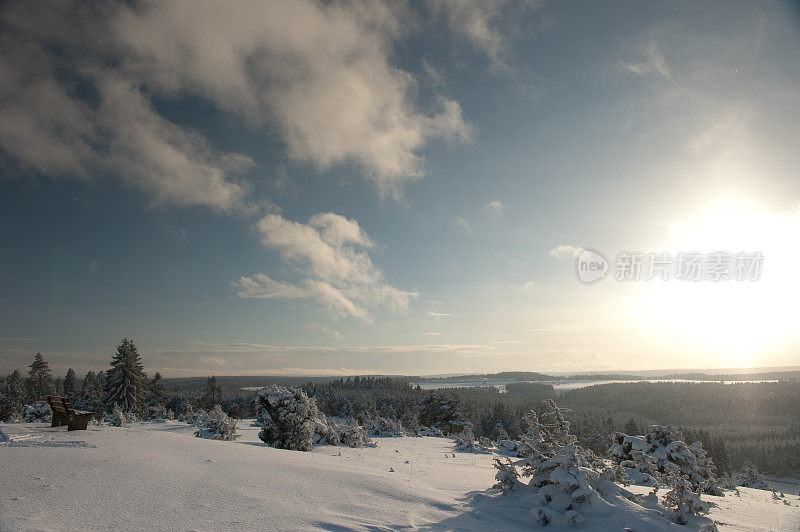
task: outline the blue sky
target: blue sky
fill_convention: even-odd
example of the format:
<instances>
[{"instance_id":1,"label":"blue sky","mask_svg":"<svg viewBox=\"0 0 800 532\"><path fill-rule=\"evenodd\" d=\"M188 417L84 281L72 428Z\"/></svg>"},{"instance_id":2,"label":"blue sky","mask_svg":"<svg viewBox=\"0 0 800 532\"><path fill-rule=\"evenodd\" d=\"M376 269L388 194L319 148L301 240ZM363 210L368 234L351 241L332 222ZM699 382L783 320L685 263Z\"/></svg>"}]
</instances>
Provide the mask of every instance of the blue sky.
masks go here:
<instances>
[{"instance_id":1,"label":"blue sky","mask_svg":"<svg viewBox=\"0 0 800 532\"><path fill-rule=\"evenodd\" d=\"M796 148L800 125L800 16L792 4L777 2L641 3L495 2L376 3L242 2L234 9L212 2L84 5L8 2L0 12L0 174L0 371L12 371L41 350L57 371L100 369L123 336L135 338L148 369L172 376L206 374L450 373L518 369L553 371L797 365L800 337L791 318L800 287L792 268L800 235L800 157ZM758 282L734 283L578 282L572 249L595 248L611 260L620 251L689 251L704 248L764 252L764 275Z\"/></svg>"}]
</instances>

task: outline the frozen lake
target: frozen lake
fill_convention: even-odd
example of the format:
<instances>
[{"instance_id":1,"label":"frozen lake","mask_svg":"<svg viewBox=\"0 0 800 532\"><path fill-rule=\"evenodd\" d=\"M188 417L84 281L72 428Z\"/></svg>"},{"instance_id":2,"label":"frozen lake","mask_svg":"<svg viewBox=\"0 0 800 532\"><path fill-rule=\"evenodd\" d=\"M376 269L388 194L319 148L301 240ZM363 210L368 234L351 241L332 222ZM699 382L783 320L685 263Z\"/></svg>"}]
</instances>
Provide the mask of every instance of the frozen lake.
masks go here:
<instances>
[{"instance_id":1,"label":"frozen lake","mask_svg":"<svg viewBox=\"0 0 800 532\"><path fill-rule=\"evenodd\" d=\"M688 382L692 383L715 382L719 381L680 379L658 379L608 380L595 380L521 381L510 379L486 379L482 380L470 380L458 381L454 380L430 381L421 381L412 384L426 390L465 387L493 386L499 389L502 394L506 391L506 385L517 382L534 382L552 385L556 393L579 388L598 385L615 383L656 382ZM769 382L779 382L775 380L752 380L720 381L726 384L748 382L752 383Z\"/></svg>"}]
</instances>

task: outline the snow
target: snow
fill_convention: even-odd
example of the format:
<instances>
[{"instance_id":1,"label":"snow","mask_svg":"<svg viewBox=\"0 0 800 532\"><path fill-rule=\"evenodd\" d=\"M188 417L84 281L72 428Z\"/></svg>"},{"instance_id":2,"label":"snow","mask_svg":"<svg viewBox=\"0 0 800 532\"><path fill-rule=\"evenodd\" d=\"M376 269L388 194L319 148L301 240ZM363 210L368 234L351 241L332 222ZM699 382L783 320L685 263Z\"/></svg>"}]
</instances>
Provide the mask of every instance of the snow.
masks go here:
<instances>
[{"instance_id":1,"label":"snow","mask_svg":"<svg viewBox=\"0 0 800 532\"><path fill-rule=\"evenodd\" d=\"M529 511L534 507L522 497L502 496L487 488L494 484L493 454L454 452L452 439L425 437L373 438L378 446L362 448L316 446L310 453L270 448L258 439L259 428L244 420L239 423L239 440L231 442L195 438L195 426L177 422L135 423L120 427L90 425L89 430L72 432L38 423L0 424L0 530L192 529L197 530L244 529L338 530L343 529L534 529ZM790 506L772 498L772 492L740 488L740 496L708 497L720 506L712 510L711 518L727 525L719 530L799 530L800 500L786 492ZM640 513L640 525L651 520L642 508L625 500L626 513L607 507L585 516L580 530L622 530L630 513ZM687 530L691 528L652 522L650 529ZM627 490L646 494L650 488L630 486ZM551 525L545 530L562 530Z\"/></svg>"}]
</instances>

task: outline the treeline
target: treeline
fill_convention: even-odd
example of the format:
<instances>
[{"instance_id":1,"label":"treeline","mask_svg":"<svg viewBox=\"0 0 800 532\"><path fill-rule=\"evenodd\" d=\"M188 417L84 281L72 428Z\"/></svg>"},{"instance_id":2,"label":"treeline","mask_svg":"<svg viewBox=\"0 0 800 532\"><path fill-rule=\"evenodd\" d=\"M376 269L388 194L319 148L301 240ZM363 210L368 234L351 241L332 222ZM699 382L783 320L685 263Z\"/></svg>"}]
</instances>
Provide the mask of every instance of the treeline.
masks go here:
<instances>
[{"instance_id":1,"label":"treeline","mask_svg":"<svg viewBox=\"0 0 800 532\"><path fill-rule=\"evenodd\" d=\"M796 415L800 408L800 380L784 380L773 383L614 383L571 390L558 395L559 404L571 410L567 415L575 432L583 442L595 448L605 445L605 435L617 431L633 434L643 434L651 424L674 425L680 427L688 439L701 441L721 470L740 468L744 462L749 461L765 472L784 473L800 470L800 418Z\"/></svg>"}]
</instances>

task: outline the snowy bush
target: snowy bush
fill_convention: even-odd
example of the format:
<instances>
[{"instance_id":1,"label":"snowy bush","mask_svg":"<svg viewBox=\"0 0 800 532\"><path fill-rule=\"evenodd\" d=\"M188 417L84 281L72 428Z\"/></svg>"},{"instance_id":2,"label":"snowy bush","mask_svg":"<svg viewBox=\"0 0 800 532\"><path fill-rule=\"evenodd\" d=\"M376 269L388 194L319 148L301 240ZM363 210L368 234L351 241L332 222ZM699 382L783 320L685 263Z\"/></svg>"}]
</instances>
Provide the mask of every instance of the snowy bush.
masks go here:
<instances>
[{"instance_id":1,"label":"snowy bush","mask_svg":"<svg viewBox=\"0 0 800 532\"><path fill-rule=\"evenodd\" d=\"M47 423L51 422L52 416L51 410L48 404L36 402L36 403L23 406L20 415L23 421L29 423Z\"/></svg>"},{"instance_id":2,"label":"snowy bush","mask_svg":"<svg viewBox=\"0 0 800 532\"><path fill-rule=\"evenodd\" d=\"M670 518L675 522L681 525L686 525L693 516L697 516L708 513L713 503L706 502L701 500L699 493L693 491L692 485L686 476L681 476L673 479L671 486L672 489L664 496L664 505L669 511Z\"/></svg>"},{"instance_id":3,"label":"snowy bush","mask_svg":"<svg viewBox=\"0 0 800 532\"><path fill-rule=\"evenodd\" d=\"M104 417L104 421L108 424L112 426L121 427L126 425L128 420L119 405L115 404L110 414L108 414Z\"/></svg>"},{"instance_id":4,"label":"snowy bush","mask_svg":"<svg viewBox=\"0 0 800 532\"><path fill-rule=\"evenodd\" d=\"M298 388L270 385L259 391L257 398L257 422L262 427L259 438L270 446L286 449L307 451L312 448L316 425L314 420L319 416L315 401Z\"/></svg>"},{"instance_id":5,"label":"snowy bush","mask_svg":"<svg viewBox=\"0 0 800 532\"><path fill-rule=\"evenodd\" d=\"M555 522L560 525L574 526L582 523L581 509L599 501L604 497L619 496L619 489L613 482L613 471L609 469L599 471L593 457L577 445L577 438L569 432L569 423L564 419L563 412L552 400L545 401L545 410L540 420L534 411L525 416L529 427L519 447L523 459L516 461L495 461L497 483L495 487L509 493L533 494L534 507L530 511L531 518L542 527ZM531 478L526 484L521 478Z\"/></svg>"},{"instance_id":6,"label":"snowy bush","mask_svg":"<svg viewBox=\"0 0 800 532\"><path fill-rule=\"evenodd\" d=\"M208 439L231 441L239 437L236 433L237 426L235 421L225 414L219 405L215 405L213 409L202 418L202 423L199 430L195 432L195 436Z\"/></svg>"},{"instance_id":7,"label":"snowy bush","mask_svg":"<svg viewBox=\"0 0 800 532\"><path fill-rule=\"evenodd\" d=\"M394 419L390 419L382 417L377 417L373 419L365 422L364 427L368 435L380 437L399 437L404 436L406 432L400 422Z\"/></svg>"},{"instance_id":8,"label":"snowy bush","mask_svg":"<svg viewBox=\"0 0 800 532\"><path fill-rule=\"evenodd\" d=\"M488 448L492 446L492 442L486 438L481 438L477 441L472 430L469 427L460 434L455 436L455 450L467 452L486 452Z\"/></svg>"},{"instance_id":9,"label":"snowy bush","mask_svg":"<svg viewBox=\"0 0 800 532\"><path fill-rule=\"evenodd\" d=\"M733 476L733 482L735 486L749 487L750 488L765 490L771 489L766 479L763 474L759 472L753 464L749 462L744 462L741 472Z\"/></svg>"},{"instance_id":10,"label":"snowy bush","mask_svg":"<svg viewBox=\"0 0 800 532\"><path fill-rule=\"evenodd\" d=\"M630 436L620 432L613 434L613 444L610 450L612 460L623 467L632 482L643 485L669 484L674 477L686 477L694 490L701 489L705 486L712 494L719 491L717 486L708 481L715 479L713 462L699 441L689 445L684 442L682 433L673 426L653 425L645 436Z\"/></svg>"}]
</instances>

